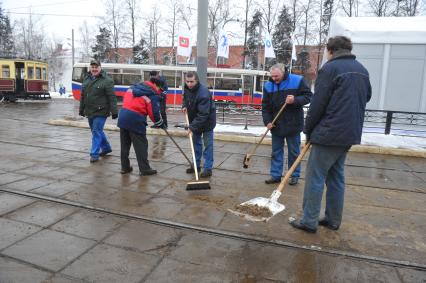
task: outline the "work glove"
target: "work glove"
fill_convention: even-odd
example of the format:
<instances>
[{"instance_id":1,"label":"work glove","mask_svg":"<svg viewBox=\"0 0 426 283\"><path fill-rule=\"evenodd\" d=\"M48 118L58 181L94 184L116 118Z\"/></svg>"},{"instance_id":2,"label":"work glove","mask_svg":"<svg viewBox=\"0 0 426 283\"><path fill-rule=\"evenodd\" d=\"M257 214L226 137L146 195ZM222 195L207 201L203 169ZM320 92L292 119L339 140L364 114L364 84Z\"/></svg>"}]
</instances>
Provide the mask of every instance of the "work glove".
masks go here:
<instances>
[{"instance_id":1,"label":"work glove","mask_svg":"<svg viewBox=\"0 0 426 283\"><path fill-rule=\"evenodd\" d=\"M112 114L112 119L117 119L118 118L118 114Z\"/></svg>"},{"instance_id":2,"label":"work glove","mask_svg":"<svg viewBox=\"0 0 426 283\"><path fill-rule=\"evenodd\" d=\"M310 142L310 135L306 134L305 133L306 143Z\"/></svg>"},{"instance_id":3,"label":"work glove","mask_svg":"<svg viewBox=\"0 0 426 283\"><path fill-rule=\"evenodd\" d=\"M163 121L160 125L157 126L162 129L167 129L166 125Z\"/></svg>"}]
</instances>

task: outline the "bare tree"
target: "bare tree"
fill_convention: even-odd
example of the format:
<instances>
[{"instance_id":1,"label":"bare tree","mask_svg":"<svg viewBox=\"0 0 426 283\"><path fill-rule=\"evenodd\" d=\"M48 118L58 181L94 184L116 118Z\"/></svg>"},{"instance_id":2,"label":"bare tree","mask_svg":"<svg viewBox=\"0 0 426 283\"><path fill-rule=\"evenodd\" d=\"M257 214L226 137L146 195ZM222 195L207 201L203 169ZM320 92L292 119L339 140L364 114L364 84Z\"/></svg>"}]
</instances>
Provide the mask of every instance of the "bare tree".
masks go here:
<instances>
[{"instance_id":1,"label":"bare tree","mask_svg":"<svg viewBox=\"0 0 426 283\"><path fill-rule=\"evenodd\" d=\"M140 12L139 11L138 6L137 4L139 3L135 0L125 0L126 5L129 13L131 30L132 43L132 47L134 47L136 43L135 35L136 17L136 13Z\"/></svg>"},{"instance_id":2,"label":"bare tree","mask_svg":"<svg viewBox=\"0 0 426 283\"><path fill-rule=\"evenodd\" d=\"M22 19L15 23L14 38L18 55L28 59L43 59L47 58L48 54L45 34L43 28L41 24L41 17L35 17L30 11L27 19Z\"/></svg>"},{"instance_id":3,"label":"bare tree","mask_svg":"<svg viewBox=\"0 0 426 283\"><path fill-rule=\"evenodd\" d=\"M359 0L343 0L340 2L341 10L349 17L357 17L359 13Z\"/></svg>"},{"instance_id":4,"label":"bare tree","mask_svg":"<svg viewBox=\"0 0 426 283\"><path fill-rule=\"evenodd\" d=\"M414 16L418 15L420 6L420 0L397 0L397 3L401 13L400 15L405 16Z\"/></svg>"},{"instance_id":5,"label":"bare tree","mask_svg":"<svg viewBox=\"0 0 426 283\"><path fill-rule=\"evenodd\" d=\"M249 23L248 21L248 17L250 10L251 5L252 7L252 0L245 0L245 5L244 12L245 16L244 25L244 50L242 55L243 55L242 67L245 68L247 64L246 61L247 56L250 53L247 46L248 32L248 27Z\"/></svg>"},{"instance_id":6,"label":"bare tree","mask_svg":"<svg viewBox=\"0 0 426 283\"><path fill-rule=\"evenodd\" d=\"M87 21L84 21L82 25L79 27L80 37L80 43L82 50L82 57L81 59L83 62L88 61L91 56L92 52L92 45L94 45L93 33L94 33L93 29L87 24Z\"/></svg>"},{"instance_id":7,"label":"bare tree","mask_svg":"<svg viewBox=\"0 0 426 283\"><path fill-rule=\"evenodd\" d=\"M121 0L104 0L106 8L106 23L109 27L112 34L112 38L114 57L115 62L118 62L120 58L119 50L121 38L124 32L124 28L125 22L124 18L122 14L122 5Z\"/></svg>"},{"instance_id":8,"label":"bare tree","mask_svg":"<svg viewBox=\"0 0 426 283\"><path fill-rule=\"evenodd\" d=\"M272 33L272 30L275 25L276 21L277 18L280 11L279 7L280 7L281 0L264 0L259 6L259 8L262 13L263 27L270 33Z\"/></svg>"},{"instance_id":9,"label":"bare tree","mask_svg":"<svg viewBox=\"0 0 426 283\"><path fill-rule=\"evenodd\" d=\"M57 43L54 41L50 44L49 49L49 56L47 60L49 65L49 84L52 89L53 86L53 91L57 92L56 86L58 82L60 82L63 76L63 71L65 67L64 60L64 56L62 48L62 45Z\"/></svg>"},{"instance_id":10,"label":"bare tree","mask_svg":"<svg viewBox=\"0 0 426 283\"><path fill-rule=\"evenodd\" d=\"M172 50L167 56L172 59L167 63L171 64L175 63L175 54L174 50L176 34L177 30L177 17L180 10L183 10L183 5L180 0L168 0L168 6L169 12L172 16L168 17L166 21L167 25L165 30L169 38L171 44Z\"/></svg>"},{"instance_id":11,"label":"bare tree","mask_svg":"<svg viewBox=\"0 0 426 283\"><path fill-rule=\"evenodd\" d=\"M194 25L193 18L194 13L196 10L195 8L191 6L191 3L185 3L185 5L183 4L178 7L178 13L182 21L183 20L184 21L186 25L188 30L190 30L192 29Z\"/></svg>"},{"instance_id":12,"label":"bare tree","mask_svg":"<svg viewBox=\"0 0 426 283\"><path fill-rule=\"evenodd\" d=\"M376 16L378 17L382 17L391 16L394 12L395 9L392 7L394 3L391 2L391 0L369 0L369 7L371 8L371 12Z\"/></svg>"},{"instance_id":13,"label":"bare tree","mask_svg":"<svg viewBox=\"0 0 426 283\"><path fill-rule=\"evenodd\" d=\"M229 4L229 0L213 0L209 2L209 29L208 42L208 46L213 46L211 45L217 46L219 33L221 29L223 29L227 23L238 21L236 15L232 13Z\"/></svg>"},{"instance_id":14,"label":"bare tree","mask_svg":"<svg viewBox=\"0 0 426 283\"><path fill-rule=\"evenodd\" d=\"M147 20L147 25L149 28L149 41L150 59L150 63L156 64L156 50L158 46L158 31L159 29L158 24L161 18L161 14L158 12L159 10L158 6L154 6L150 14L151 15Z\"/></svg>"}]
</instances>

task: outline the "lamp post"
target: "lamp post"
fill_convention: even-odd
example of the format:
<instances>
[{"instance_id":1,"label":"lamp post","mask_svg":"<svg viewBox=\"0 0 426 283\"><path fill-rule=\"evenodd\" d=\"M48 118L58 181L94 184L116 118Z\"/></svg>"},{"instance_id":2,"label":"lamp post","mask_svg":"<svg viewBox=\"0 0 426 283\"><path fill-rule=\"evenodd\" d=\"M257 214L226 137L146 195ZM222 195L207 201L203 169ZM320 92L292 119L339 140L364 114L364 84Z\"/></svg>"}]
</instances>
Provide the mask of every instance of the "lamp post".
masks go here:
<instances>
[{"instance_id":1,"label":"lamp post","mask_svg":"<svg viewBox=\"0 0 426 283\"><path fill-rule=\"evenodd\" d=\"M208 49L207 51L208 19L208 0L198 0L198 15L197 46L197 72L199 77L200 83L206 85L207 81Z\"/></svg>"}]
</instances>

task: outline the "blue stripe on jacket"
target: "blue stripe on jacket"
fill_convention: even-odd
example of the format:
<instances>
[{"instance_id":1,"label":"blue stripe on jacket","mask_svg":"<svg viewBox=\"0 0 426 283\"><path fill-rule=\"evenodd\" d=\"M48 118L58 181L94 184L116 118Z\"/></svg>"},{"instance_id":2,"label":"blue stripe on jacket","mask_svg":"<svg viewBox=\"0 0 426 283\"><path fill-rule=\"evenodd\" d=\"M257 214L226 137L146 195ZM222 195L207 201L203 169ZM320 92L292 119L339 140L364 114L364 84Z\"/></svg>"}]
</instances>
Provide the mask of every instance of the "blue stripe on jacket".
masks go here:
<instances>
[{"instance_id":1,"label":"blue stripe on jacket","mask_svg":"<svg viewBox=\"0 0 426 283\"><path fill-rule=\"evenodd\" d=\"M289 74L287 79L282 81L281 82L278 87L274 82L269 81L265 83L265 90L268 92L274 92L282 90L294 89L298 89L303 78L302 76L291 74Z\"/></svg>"}]
</instances>

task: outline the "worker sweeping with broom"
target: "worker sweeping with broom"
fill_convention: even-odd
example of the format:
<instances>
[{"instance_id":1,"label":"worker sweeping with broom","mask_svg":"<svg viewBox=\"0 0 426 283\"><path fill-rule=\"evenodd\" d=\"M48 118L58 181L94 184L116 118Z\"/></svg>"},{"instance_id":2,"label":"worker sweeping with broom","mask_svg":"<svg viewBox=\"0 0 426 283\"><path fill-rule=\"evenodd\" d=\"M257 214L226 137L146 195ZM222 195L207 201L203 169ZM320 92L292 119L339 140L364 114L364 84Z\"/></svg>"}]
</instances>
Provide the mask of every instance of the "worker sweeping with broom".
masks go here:
<instances>
[{"instance_id":1,"label":"worker sweeping with broom","mask_svg":"<svg viewBox=\"0 0 426 283\"><path fill-rule=\"evenodd\" d=\"M213 162L213 131L216 125L216 115L215 104L206 86L202 85L196 72L190 71L185 76L185 85L182 106L182 110L187 116L189 121L188 128L188 135L192 136L192 141L195 153L196 164L186 170L186 173L191 174L196 170L198 172L201 168L201 158L203 155L204 161L204 169L199 176L202 178L208 178L212 176Z\"/></svg>"}]
</instances>

